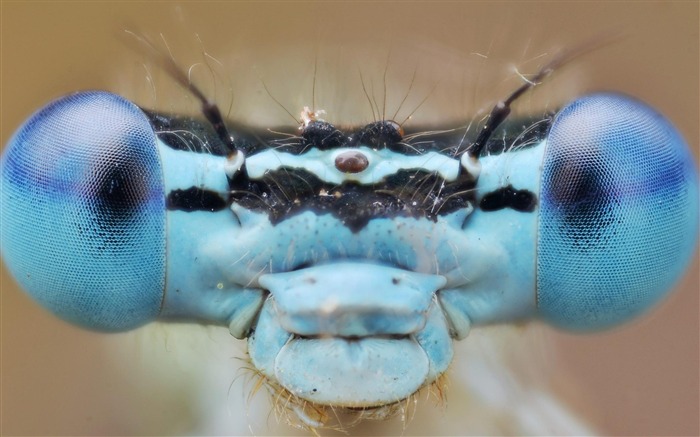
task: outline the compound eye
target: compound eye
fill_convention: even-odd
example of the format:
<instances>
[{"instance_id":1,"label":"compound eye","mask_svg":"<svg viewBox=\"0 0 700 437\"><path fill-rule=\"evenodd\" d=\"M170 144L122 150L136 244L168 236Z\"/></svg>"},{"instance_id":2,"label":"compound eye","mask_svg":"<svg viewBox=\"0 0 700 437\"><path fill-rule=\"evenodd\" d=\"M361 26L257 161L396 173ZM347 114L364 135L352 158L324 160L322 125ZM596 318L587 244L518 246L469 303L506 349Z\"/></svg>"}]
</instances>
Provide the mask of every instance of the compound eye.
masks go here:
<instances>
[{"instance_id":1,"label":"compound eye","mask_svg":"<svg viewBox=\"0 0 700 437\"><path fill-rule=\"evenodd\" d=\"M159 313L165 278L165 201L160 158L156 144L156 137L146 117L138 107L120 97L105 92L84 92L59 99L34 114L11 139L2 160L2 255L8 267L20 284L38 301L60 317L88 328L111 331L126 330L151 321Z\"/></svg>"},{"instance_id":2,"label":"compound eye","mask_svg":"<svg viewBox=\"0 0 700 437\"><path fill-rule=\"evenodd\" d=\"M660 300L680 277L690 259L697 241L698 221L698 178L691 154L680 135L667 120L643 103L621 95L599 94L579 99L563 109L557 116L547 139L542 178L537 267L537 303L541 316L555 325L574 330L602 329L625 321L643 312Z\"/></svg>"}]
</instances>

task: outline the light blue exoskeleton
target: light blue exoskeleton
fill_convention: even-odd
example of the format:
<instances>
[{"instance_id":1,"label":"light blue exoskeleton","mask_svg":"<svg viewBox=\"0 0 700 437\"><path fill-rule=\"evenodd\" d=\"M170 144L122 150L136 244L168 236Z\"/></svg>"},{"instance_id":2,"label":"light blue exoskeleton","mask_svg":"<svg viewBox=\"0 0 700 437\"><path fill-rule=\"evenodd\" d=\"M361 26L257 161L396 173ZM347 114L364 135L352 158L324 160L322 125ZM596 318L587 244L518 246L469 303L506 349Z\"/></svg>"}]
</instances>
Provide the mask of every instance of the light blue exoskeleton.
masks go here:
<instances>
[{"instance_id":1,"label":"light blue exoskeleton","mask_svg":"<svg viewBox=\"0 0 700 437\"><path fill-rule=\"evenodd\" d=\"M305 122L299 135L279 138L267 132L239 130L230 135L213 105L205 105L205 121L145 111L119 96L104 92L82 92L59 99L34 114L15 134L2 157L2 258L16 279L37 301L63 319L97 331L125 331L156 320L185 320L227 326L235 338L248 338L251 362L272 384L307 402L336 407L381 407L405 399L440 376L452 362L452 340L465 338L472 326L538 318L565 329L585 331L609 328L643 313L664 297L686 268L698 240L698 176L687 146L671 124L647 105L619 94L593 94L573 101L554 116L527 125L526 133L500 149L489 138L508 113L504 110L521 92L495 108L487 126L473 143L462 143L463 132L421 136L417 143L392 121L378 121L348 133L318 119Z\"/></svg>"}]
</instances>

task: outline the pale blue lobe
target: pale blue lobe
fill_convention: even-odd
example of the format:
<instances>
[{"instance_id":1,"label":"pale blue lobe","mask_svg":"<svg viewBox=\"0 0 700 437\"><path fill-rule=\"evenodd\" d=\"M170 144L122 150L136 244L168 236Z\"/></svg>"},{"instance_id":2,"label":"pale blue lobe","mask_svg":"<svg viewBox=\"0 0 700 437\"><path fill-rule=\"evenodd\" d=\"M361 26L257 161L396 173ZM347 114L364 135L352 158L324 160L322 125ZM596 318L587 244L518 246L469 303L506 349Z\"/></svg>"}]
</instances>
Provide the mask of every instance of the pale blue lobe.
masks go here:
<instances>
[{"instance_id":1,"label":"pale blue lobe","mask_svg":"<svg viewBox=\"0 0 700 437\"><path fill-rule=\"evenodd\" d=\"M275 378L290 392L309 401L346 407L366 407L386 405L405 399L424 385L430 369L428 358L424 350L412 339L367 338L359 340L330 337L332 338L295 339L286 344L280 351L275 363Z\"/></svg>"},{"instance_id":2,"label":"pale blue lobe","mask_svg":"<svg viewBox=\"0 0 700 437\"><path fill-rule=\"evenodd\" d=\"M408 334L419 331L425 326L428 309L437 290L445 284L445 279L439 276L415 273L400 269L364 263L343 262L316 266L290 272L262 275L259 280L260 285L271 292L279 322L288 331L302 336L327 335L349 337Z\"/></svg>"},{"instance_id":3,"label":"pale blue lobe","mask_svg":"<svg viewBox=\"0 0 700 437\"><path fill-rule=\"evenodd\" d=\"M315 266L289 272L262 275L259 280L260 285L269 290L270 294L249 344L251 359L256 367L276 380L287 390L304 399L325 404L352 407L385 405L405 398L432 381L448 366L452 356L452 346L446 321L434 304L435 292L445 284L445 279L437 275L421 274L382 265L346 261Z\"/></svg>"}]
</instances>

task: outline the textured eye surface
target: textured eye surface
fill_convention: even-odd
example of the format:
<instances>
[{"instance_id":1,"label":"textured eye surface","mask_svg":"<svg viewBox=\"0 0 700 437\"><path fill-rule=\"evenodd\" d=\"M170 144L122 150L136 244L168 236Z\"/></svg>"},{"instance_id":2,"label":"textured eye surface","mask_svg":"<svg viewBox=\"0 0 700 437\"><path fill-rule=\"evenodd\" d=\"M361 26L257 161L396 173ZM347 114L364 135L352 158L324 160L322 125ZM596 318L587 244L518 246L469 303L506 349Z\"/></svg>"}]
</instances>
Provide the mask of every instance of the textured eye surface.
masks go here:
<instances>
[{"instance_id":1,"label":"textured eye surface","mask_svg":"<svg viewBox=\"0 0 700 437\"><path fill-rule=\"evenodd\" d=\"M159 312L165 278L165 211L161 165L154 132L141 110L131 103L117 96L102 92L85 92L65 97L50 104L32 116L10 141L2 162L2 247L4 260L19 283L37 300L62 318L89 328L109 331L129 329L152 320Z\"/></svg>"},{"instance_id":2,"label":"textured eye surface","mask_svg":"<svg viewBox=\"0 0 700 437\"><path fill-rule=\"evenodd\" d=\"M602 329L625 321L639 314L661 299L683 272L697 241L698 206L697 174L685 143L670 123L643 103L621 95L599 94L579 99L562 110L553 124L547 141L542 178L541 211L538 241L537 295L539 311L546 320L563 327L576 330Z\"/></svg>"}]
</instances>

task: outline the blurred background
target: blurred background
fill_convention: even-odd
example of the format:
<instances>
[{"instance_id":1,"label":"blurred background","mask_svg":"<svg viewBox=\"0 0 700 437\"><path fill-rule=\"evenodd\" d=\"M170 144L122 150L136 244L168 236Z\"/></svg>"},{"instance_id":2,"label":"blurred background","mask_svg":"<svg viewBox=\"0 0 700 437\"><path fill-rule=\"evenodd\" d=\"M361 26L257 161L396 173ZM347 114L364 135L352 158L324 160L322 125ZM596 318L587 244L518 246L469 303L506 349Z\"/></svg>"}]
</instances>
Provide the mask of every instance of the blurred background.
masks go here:
<instances>
[{"instance_id":1,"label":"blurred background","mask_svg":"<svg viewBox=\"0 0 700 437\"><path fill-rule=\"evenodd\" d=\"M192 77L233 119L266 127L294 123L282 106L296 116L304 105L326 110L326 120L339 124L360 124L374 119L359 76L386 116L418 125L461 125L478 120L497 101L523 82L517 73L532 74L559 50L619 31L622 38L571 63L518 103L518 112L542 112L590 90L616 90L636 96L662 111L681 131L698 159L700 9L697 2L529 3L434 2L338 3L294 2L237 3L147 2L2 2L0 134L3 146L22 121L50 100L75 90L104 89L124 95L143 107L182 112L197 110L191 98L167 78L147 55L128 49L129 31L144 35L169 49L179 64L191 68ZM174 328L155 325L130 334L103 335L82 331L53 318L22 293L3 268L1 282L2 350L1 435L149 435L214 433L245 434L287 433L292 429L278 425L262 392L249 402L245 398L255 384L238 368L245 365L245 346L220 329L180 326ZM595 430L605 435L698 435L700 346L698 256L673 295L649 316L612 332L585 336L569 335L541 327L496 335L516 365L540 370L536 379ZM426 426L429 416L452 425L449 433L467 432L466 423L499 418L471 418L460 409L463 396L459 375L470 346L459 345L451 384L445 410L430 406L406 428L366 428L367 433L435 434L437 429ZM462 342L489 342L489 329ZM516 356L521 352L528 355L526 366Z\"/></svg>"}]
</instances>

